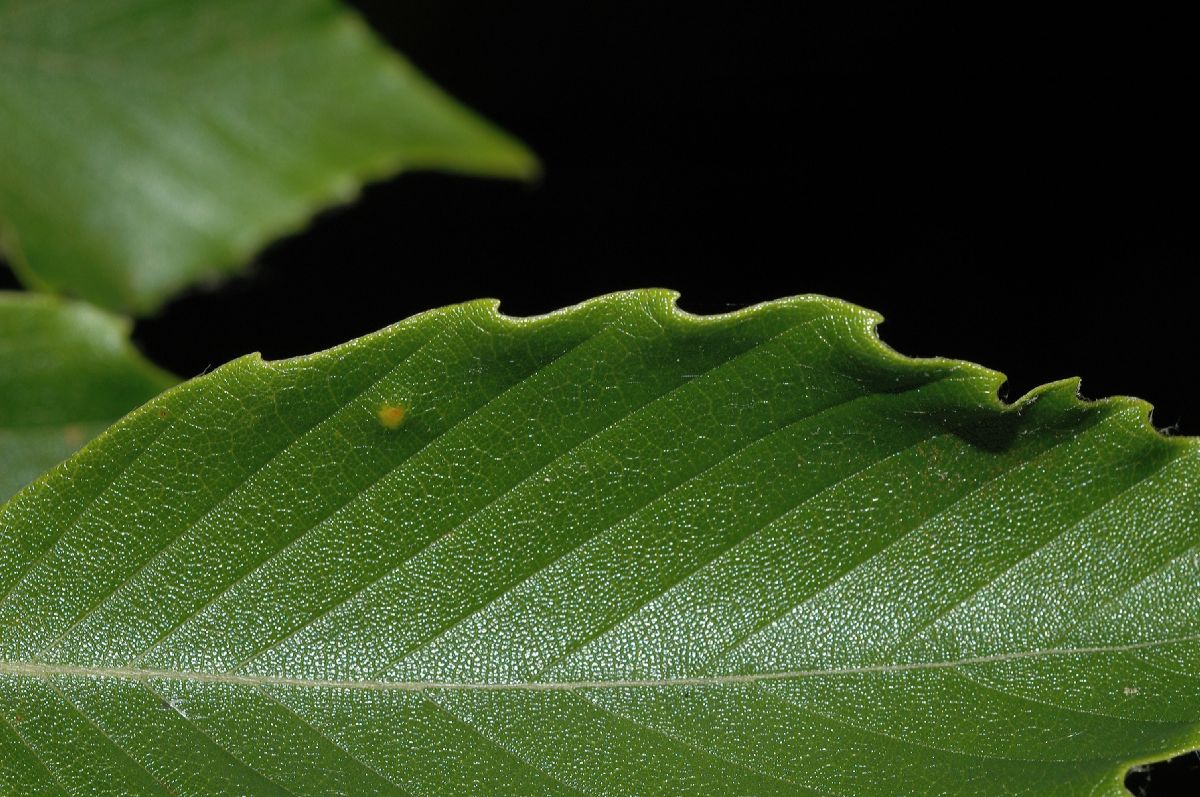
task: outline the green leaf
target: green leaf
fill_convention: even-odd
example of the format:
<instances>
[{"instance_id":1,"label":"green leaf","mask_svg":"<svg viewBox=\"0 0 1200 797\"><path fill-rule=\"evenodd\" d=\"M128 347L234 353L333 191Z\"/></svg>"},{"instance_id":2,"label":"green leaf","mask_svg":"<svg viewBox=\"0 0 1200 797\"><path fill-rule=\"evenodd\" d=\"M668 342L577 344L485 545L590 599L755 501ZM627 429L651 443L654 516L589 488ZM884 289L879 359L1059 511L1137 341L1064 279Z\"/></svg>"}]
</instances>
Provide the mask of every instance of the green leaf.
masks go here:
<instances>
[{"instance_id":1,"label":"green leaf","mask_svg":"<svg viewBox=\"0 0 1200 797\"><path fill-rule=\"evenodd\" d=\"M0 0L0 221L5 223L3 242L21 277L32 286L69 292L110 308L147 312L187 285L238 269L269 240L299 228L318 207L352 199L363 180L387 176L403 169L435 169L507 177L529 177L537 163L523 147L459 106L376 39L359 18L332 0L210 0L193 3L145 0Z\"/></svg>"},{"instance_id":2,"label":"green leaf","mask_svg":"<svg viewBox=\"0 0 1200 797\"><path fill-rule=\"evenodd\" d=\"M323 354L269 364L248 356L155 399L0 509L0 791L17 794L231 795L982 795L1119 795L1126 766L1200 746L1200 459L1196 440L1158 435L1138 400L1079 401L1074 379L1045 386L1007 407L995 398L1002 376L962 361L904 359L876 341L876 315L820 296L785 300L723 316L699 319L676 310L673 293L649 291L611 296L537 319L511 320L486 301L430 312Z\"/></svg>"},{"instance_id":3,"label":"green leaf","mask_svg":"<svg viewBox=\"0 0 1200 797\"><path fill-rule=\"evenodd\" d=\"M127 412L139 406L175 382L173 378L147 363L128 343L129 323L88 306L46 297L0 292L0 502L64 459Z\"/></svg>"}]
</instances>

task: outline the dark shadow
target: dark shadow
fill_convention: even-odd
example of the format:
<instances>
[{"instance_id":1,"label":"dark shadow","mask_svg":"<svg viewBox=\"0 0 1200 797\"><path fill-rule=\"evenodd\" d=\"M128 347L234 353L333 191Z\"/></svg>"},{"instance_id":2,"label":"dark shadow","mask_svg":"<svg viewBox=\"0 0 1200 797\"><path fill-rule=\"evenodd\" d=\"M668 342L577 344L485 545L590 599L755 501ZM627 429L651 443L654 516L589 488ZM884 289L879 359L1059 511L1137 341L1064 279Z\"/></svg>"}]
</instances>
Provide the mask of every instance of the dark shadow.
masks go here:
<instances>
[{"instance_id":1,"label":"dark shadow","mask_svg":"<svg viewBox=\"0 0 1200 797\"><path fill-rule=\"evenodd\" d=\"M1125 785L1135 797L1193 797L1196 793L1196 785L1200 777L1200 751L1194 751L1165 761L1131 769L1126 778Z\"/></svg>"}]
</instances>

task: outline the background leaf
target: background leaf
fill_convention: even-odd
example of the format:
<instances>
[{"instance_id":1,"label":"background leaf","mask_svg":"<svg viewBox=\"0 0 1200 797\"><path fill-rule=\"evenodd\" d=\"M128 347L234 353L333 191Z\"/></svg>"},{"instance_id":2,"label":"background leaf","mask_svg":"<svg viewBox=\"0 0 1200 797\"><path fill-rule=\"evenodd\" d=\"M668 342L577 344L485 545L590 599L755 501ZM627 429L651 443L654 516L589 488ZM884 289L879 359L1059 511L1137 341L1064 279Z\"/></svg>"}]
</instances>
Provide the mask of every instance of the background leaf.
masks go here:
<instances>
[{"instance_id":1,"label":"background leaf","mask_svg":"<svg viewBox=\"0 0 1200 797\"><path fill-rule=\"evenodd\" d=\"M1198 448L1195 439L1162 437L1147 424L1147 405L1131 399L1079 402L1074 379L1048 385L1005 407L994 397L1002 376L964 362L904 359L877 343L874 314L821 297L796 298L704 320L678 312L669 292L614 295L535 320L506 319L485 301L425 314L326 353L272 364L246 357L151 401L0 511L0 784L19 794L351 795L586 794L1120 795L1125 767L1200 744Z\"/></svg>"},{"instance_id":2,"label":"background leaf","mask_svg":"<svg viewBox=\"0 0 1200 797\"><path fill-rule=\"evenodd\" d=\"M87 440L102 431L127 412L139 406L175 382L172 377L147 363L128 343L129 322L84 305L41 296L0 292L0 504L43 472L67 458Z\"/></svg>"},{"instance_id":3,"label":"background leaf","mask_svg":"<svg viewBox=\"0 0 1200 797\"><path fill-rule=\"evenodd\" d=\"M417 167L502 176L530 176L537 164L522 147L463 109L376 40L359 18L330 0L175 2L155 0L0 0L0 207L5 247L19 274L31 285L70 292L111 308L146 312L186 285L242 266L266 241L297 228L319 206L352 199L361 181Z\"/></svg>"}]
</instances>

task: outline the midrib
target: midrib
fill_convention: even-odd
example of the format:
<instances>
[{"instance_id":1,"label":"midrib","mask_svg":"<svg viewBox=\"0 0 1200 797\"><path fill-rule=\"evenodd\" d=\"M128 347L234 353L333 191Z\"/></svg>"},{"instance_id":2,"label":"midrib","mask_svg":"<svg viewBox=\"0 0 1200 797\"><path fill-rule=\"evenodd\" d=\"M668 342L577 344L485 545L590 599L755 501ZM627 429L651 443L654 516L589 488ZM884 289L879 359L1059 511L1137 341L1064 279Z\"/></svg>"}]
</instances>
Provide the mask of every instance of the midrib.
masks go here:
<instances>
[{"instance_id":1,"label":"midrib","mask_svg":"<svg viewBox=\"0 0 1200 797\"><path fill-rule=\"evenodd\" d=\"M251 687L276 686L322 689L341 689L414 692L455 690L468 691L556 691L740 685L808 678L945 669L1042 657L1113 654L1172 644L1200 641L1200 634L1182 637L1118 645L1030 650L951 660L881 664L851 667L655 679L628 679L524 682L380 681L324 679L230 673L216 673L128 667L96 667L57 663L0 661L0 675L43 678L64 677L102 678L128 680L160 680L226 684Z\"/></svg>"}]
</instances>

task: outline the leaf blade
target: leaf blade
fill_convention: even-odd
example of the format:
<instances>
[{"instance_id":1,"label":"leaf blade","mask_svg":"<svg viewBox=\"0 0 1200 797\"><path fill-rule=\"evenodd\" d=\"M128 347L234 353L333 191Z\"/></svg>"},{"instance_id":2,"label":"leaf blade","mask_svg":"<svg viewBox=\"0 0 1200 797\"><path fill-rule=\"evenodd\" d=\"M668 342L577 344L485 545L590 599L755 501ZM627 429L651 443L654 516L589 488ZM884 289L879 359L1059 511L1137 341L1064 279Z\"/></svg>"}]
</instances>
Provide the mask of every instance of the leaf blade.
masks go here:
<instances>
[{"instance_id":1,"label":"leaf blade","mask_svg":"<svg viewBox=\"0 0 1200 797\"><path fill-rule=\"evenodd\" d=\"M0 292L0 503L58 463L127 412L148 401L176 382L174 378L145 361L128 342L129 323L84 305L22 294Z\"/></svg>"},{"instance_id":2,"label":"leaf blade","mask_svg":"<svg viewBox=\"0 0 1200 797\"><path fill-rule=\"evenodd\" d=\"M31 286L72 293L109 308L146 313L183 288L239 269L270 239L298 230L319 207L351 200L362 183L408 169L434 169L499 177L529 178L537 173L537 161L518 143L450 99L397 54L384 47L357 16L330 0L267 4L235 0L189 6L142 0L61 3L52 13L41 13L22 0L0 3L6 38L0 53L0 132L7 157L0 161L0 236L19 275Z\"/></svg>"},{"instance_id":3,"label":"leaf blade","mask_svg":"<svg viewBox=\"0 0 1200 797\"><path fill-rule=\"evenodd\" d=\"M820 297L801 297L706 320L680 314L668 292L630 292L531 320L504 319L486 302L429 313L329 352L274 364L247 357L157 399L86 449L62 472L43 479L0 513L0 599L0 696L28 710L30 684L48 681L89 707L91 718L174 790L202 777L203 761L157 750L132 728L187 725L240 783L257 777L283 793L677 793L1083 793L1117 784L1124 765L1197 745L1197 693L1185 673L1200 647L1195 607L1200 463L1195 440L1164 438L1148 426L1146 405L1126 398L1081 403L1075 379L1044 386L1009 407L995 399L1001 376L960 361L904 359L877 343L874 314ZM157 693L174 719L155 717L149 696L129 705L117 696L136 688ZM383 423L380 406L405 406L402 425Z\"/></svg>"}]
</instances>

